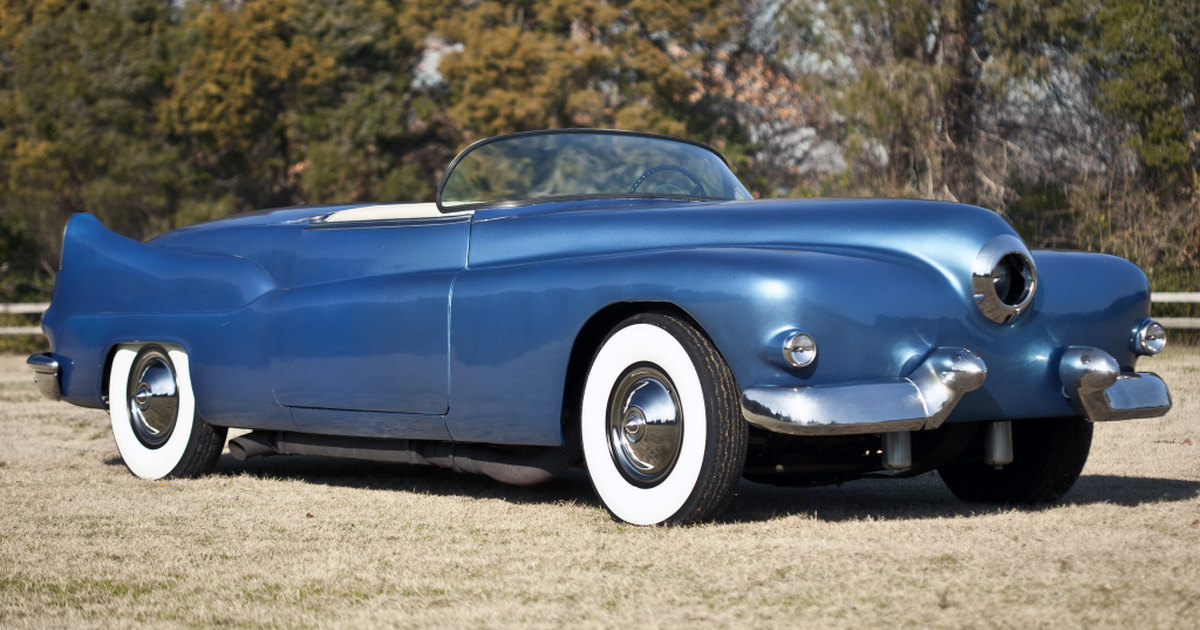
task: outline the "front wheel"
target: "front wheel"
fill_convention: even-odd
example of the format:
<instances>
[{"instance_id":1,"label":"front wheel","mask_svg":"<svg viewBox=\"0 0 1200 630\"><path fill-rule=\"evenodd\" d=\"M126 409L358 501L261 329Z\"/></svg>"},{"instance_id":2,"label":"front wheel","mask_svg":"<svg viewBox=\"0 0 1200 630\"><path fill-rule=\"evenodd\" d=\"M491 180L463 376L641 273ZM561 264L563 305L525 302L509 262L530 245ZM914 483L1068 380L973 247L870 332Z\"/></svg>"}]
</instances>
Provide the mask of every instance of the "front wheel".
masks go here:
<instances>
[{"instance_id":1,"label":"front wheel","mask_svg":"<svg viewBox=\"0 0 1200 630\"><path fill-rule=\"evenodd\" d=\"M110 414L115 442L127 468L136 476L149 479L172 477L197 477L210 472L215 466L224 444L226 428L209 426L196 413L187 355L180 347L152 344L143 346L123 345L117 349L111 367L109 385Z\"/></svg>"},{"instance_id":2,"label":"front wheel","mask_svg":"<svg viewBox=\"0 0 1200 630\"><path fill-rule=\"evenodd\" d=\"M1013 421L1013 461L998 470L980 461L961 461L939 467L938 473L952 493L964 501L1009 504L1026 504L1049 503L1059 500L1074 484L1080 475L1087 460L1093 435L1093 425L1083 417L1021 420ZM981 446L977 441L971 448Z\"/></svg>"},{"instance_id":3,"label":"front wheel","mask_svg":"<svg viewBox=\"0 0 1200 630\"><path fill-rule=\"evenodd\" d=\"M671 315L652 313L627 319L609 335L595 355L585 383L581 415L582 443L589 477L603 504L616 519L640 525L667 523L678 524L708 520L718 514L732 496L744 467L748 429L739 412L737 388L730 370L709 340L686 321Z\"/></svg>"}]
</instances>

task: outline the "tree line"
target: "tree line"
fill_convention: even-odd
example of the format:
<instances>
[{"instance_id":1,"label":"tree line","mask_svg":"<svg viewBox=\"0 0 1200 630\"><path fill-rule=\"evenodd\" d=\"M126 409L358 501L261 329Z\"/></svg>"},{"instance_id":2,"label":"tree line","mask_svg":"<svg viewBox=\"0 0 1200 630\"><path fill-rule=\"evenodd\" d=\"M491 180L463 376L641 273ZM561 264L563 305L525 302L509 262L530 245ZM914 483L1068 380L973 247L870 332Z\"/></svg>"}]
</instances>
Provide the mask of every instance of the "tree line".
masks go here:
<instances>
[{"instance_id":1,"label":"tree line","mask_svg":"<svg viewBox=\"0 0 1200 630\"><path fill-rule=\"evenodd\" d=\"M983 205L1005 214L1032 246L1087 248L1124 255L1144 266L1158 288L1198 289L1200 250L1200 18L1193 0L844 0L516 0L0 0L0 301L46 298L53 282L62 227L71 213L89 211L119 232L141 240L178 226L253 209L302 203L430 200L447 161L467 143L497 133L548 127L614 127L670 134L707 142L724 152L756 196L903 196L953 200Z\"/></svg>"}]
</instances>

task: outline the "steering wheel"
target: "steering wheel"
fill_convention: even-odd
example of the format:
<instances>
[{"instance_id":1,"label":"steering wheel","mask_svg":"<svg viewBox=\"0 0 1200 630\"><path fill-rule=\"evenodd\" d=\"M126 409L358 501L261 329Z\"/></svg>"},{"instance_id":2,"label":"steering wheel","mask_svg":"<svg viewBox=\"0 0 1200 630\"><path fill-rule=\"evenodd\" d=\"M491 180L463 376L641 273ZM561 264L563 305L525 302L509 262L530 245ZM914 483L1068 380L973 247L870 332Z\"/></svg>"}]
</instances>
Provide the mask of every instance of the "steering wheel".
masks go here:
<instances>
[{"instance_id":1,"label":"steering wheel","mask_svg":"<svg viewBox=\"0 0 1200 630\"><path fill-rule=\"evenodd\" d=\"M648 169L630 186L628 192L633 193L650 177L660 172L669 171L677 172L688 178L695 188L693 194L696 196L706 196L706 192L701 182L697 176L687 169L681 166L680 165L662 165Z\"/></svg>"}]
</instances>

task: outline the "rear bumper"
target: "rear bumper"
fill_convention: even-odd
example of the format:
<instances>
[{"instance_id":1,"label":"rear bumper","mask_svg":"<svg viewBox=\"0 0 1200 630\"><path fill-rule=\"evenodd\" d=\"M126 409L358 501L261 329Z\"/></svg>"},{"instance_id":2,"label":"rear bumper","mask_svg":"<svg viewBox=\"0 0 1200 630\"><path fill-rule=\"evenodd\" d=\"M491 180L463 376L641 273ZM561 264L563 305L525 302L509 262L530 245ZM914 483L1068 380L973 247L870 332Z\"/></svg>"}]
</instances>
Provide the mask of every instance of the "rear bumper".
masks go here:
<instances>
[{"instance_id":1,"label":"rear bumper","mask_svg":"<svg viewBox=\"0 0 1200 630\"><path fill-rule=\"evenodd\" d=\"M52 400L57 401L62 399L60 380L60 366L57 360L50 353L34 354L27 359L27 363L34 372L36 382L43 397Z\"/></svg>"},{"instance_id":2,"label":"rear bumper","mask_svg":"<svg viewBox=\"0 0 1200 630\"><path fill-rule=\"evenodd\" d=\"M906 378L841 385L801 387L750 387L742 395L742 414L750 424L778 433L814 436L883 433L934 429L939 427L959 403L963 395L979 388L986 378L987 368L980 356L964 348L938 348ZM1058 366L1063 395L1077 412L1095 422L1161 416L1172 407L1169 392L1161 378L1151 373L1121 373L1116 360L1104 351L1089 347L1070 347L1064 351Z\"/></svg>"}]
</instances>

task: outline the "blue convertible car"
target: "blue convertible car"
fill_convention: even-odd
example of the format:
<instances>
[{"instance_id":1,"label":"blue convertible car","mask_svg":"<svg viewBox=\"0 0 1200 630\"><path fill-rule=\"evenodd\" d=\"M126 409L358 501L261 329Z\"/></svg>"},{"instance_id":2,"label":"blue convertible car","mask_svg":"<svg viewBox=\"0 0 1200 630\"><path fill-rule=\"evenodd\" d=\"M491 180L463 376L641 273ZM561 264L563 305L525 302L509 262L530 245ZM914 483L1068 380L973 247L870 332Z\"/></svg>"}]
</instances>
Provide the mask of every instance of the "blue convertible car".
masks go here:
<instances>
[{"instance_id":1,"label":"blue convertible car","mask_svg":"<svg viewBox=\"0 0 1200 630\"><path fill-rule=\"evenodd\" d=\"M1005 220L989 211L960 204L905 200L753 200L716 151L690 141L597 129L509 134L475 143L450 164L435 203L304 207L259 212L179 229L142 244L110 232L89 214L76 215L66 227L60 273L43 326L54 350L29 358L44 395L110 411L117 448L131 472L145 478L203 475L214 467L230 426L252 431L229 442L232 455L307 454L443 466L517 484L538 483L582 462L602 503L616 518L639 525L711 520L727 502L740 478L785 485L839 482L868 475L909 476L936 469L954 494L972 501L1037 502L1058 500L1076 481L1089 452L1093 422L1163 415L1172 403L1161 378L1135 369L1137 358L1162 350L1164 329L1150 318L1145 274L1125 260L1099 254L1029 250Z\"/></svg>"}]
</instances>

